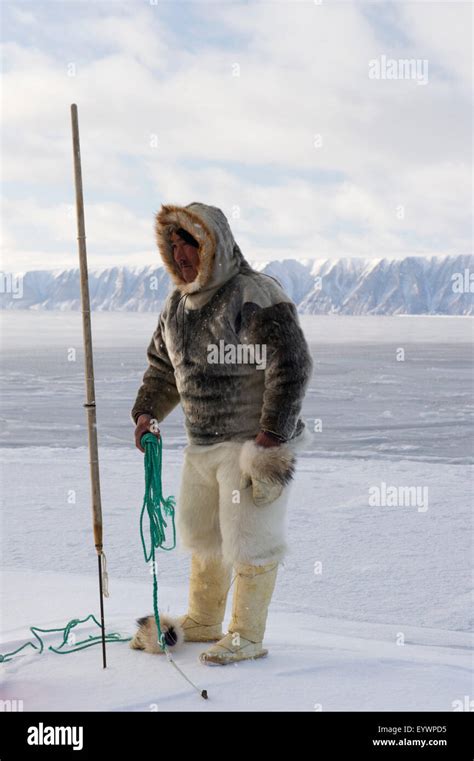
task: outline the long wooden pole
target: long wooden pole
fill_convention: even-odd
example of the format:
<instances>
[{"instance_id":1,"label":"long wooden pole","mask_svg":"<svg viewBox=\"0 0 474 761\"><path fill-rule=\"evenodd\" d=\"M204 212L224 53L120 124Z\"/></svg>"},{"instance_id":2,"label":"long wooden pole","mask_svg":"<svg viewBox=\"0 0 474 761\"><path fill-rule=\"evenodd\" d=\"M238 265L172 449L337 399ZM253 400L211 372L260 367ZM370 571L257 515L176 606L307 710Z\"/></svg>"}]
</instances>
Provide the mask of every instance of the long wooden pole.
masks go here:
<instances>
[{"instance_id":1,"label":"long wooden pole","mask_svg":"<svg viewBox=\"0 0 474 761\"><path fill-rule=\"evenodd\" d=\"M99 466L97 436L95 393L91 328L91 320L87 260L83 192L77 104L71 104L71 111L74 166L76 206L78 252L79 256L82 311L83 335L85 355L85 371L86 403L82 406L86 409L88 428L89 455L92 504L92 511L94 542L98 558L99 586L102 638L103 667L106 668L105 632L102 575L103 540Z\"/></svg>"}]
</instances>

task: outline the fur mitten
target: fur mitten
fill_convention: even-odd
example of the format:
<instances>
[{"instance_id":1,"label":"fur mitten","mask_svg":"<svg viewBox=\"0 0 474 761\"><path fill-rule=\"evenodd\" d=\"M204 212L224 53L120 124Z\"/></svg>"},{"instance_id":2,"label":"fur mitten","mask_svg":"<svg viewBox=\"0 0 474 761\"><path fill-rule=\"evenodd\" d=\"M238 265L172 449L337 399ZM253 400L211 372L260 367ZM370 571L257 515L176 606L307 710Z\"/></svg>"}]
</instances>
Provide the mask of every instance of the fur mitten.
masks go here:
<instances>
[{"instance_id":1,"label":"fur mitten","mask_svg":"<svg viewBox=\"0 0 474 761\"><path fill-rule=\"evenodd\" d=\"M273 447L265 447L258 445L253 439L245 442L242 447L240 454L239 463L242 473L240 485L240 489L252 487L253 502L258 506L269 504L277 499L281 494L285 485L289 483L293 477L295 466L295 457L289 448L284 444Z\"/></svg>"}]
</instances>

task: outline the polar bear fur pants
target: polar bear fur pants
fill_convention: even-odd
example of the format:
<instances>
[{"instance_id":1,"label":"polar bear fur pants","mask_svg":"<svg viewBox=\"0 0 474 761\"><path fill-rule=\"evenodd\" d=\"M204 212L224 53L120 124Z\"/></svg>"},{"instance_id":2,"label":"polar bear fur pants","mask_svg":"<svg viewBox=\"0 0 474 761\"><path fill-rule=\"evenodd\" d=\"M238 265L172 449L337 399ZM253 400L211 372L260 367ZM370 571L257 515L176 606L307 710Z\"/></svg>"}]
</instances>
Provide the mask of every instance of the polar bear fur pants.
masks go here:
<instances>
[{"instance_id":1,"label":"polar bear fur pants","mask_svg":"<svg viewBox=\"0 0 474 761\"><path fill-rule=\"evenodd\" d=\"M184 450L184 462L177 508L177 527L181 546L204 559L219 558L229 565L239 564L262 565L282 560L287 552L286 536L287 528L287 506L291 483L286 485L278 498L267 505L256 506L253 501L251 488L241 488L241 473L239 458L243 442L226 441L210 445L188 444Z\"/></svg>"}]
</instances>

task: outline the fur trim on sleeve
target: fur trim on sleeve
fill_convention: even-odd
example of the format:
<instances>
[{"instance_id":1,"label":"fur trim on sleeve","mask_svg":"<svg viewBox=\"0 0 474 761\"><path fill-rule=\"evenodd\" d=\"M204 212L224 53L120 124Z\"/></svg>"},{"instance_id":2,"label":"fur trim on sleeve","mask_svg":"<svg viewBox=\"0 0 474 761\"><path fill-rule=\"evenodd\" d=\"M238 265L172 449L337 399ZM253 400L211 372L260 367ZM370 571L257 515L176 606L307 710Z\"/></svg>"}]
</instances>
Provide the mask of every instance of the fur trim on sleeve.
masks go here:
<instances>
[{"instance_id":1,"label":"fur trim on sleeve","mask_svg":"<svg viewBox=\"0 0 474 761\"><path fill-rule=\"evenodd\" d=\"M289 447L284 444L273 447L264 447L256 444L253 439L245 442L242 447L239 459L239 464L242 472L257 480L283 485L289 483L293 477L295 469L295 463L296 459Z\"/></svg>"}]
</instances>

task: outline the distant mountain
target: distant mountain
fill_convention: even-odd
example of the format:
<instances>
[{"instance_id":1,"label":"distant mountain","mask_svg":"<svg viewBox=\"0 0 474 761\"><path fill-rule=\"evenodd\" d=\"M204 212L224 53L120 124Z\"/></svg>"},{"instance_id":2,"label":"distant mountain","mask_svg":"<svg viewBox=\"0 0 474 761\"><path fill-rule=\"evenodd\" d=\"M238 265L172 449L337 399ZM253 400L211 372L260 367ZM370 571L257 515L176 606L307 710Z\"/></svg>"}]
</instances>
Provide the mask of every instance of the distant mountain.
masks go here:
<instances>
[{"instance_id":1,"label":"distant mountain","mask_svg":"<svg viewBox=\"0 0 474 761\"><path fill-rule=\"evenodd\" d=\"M388 315L403 314L428 314L469 315L474 313L474 255L438 257L410 257L403 259L373 259L351 258L271 261L267 263L252 263L256 270L275 277L304 314ZM170 288L170 279L163 267L146 266L133 268L121 267L89 271L91 309L103 311L111 310L147 312L159 311ZM15 274L0 273L0 309L26 309L77 310L81 309L79 269L36 271Z\"/></svg>"},{"instance_id":2,"label":"distant mountain","mask_svg":"<svg viewBox=\"0 0 474 761\"><path fill-rule=\"evenodd\" d=\"M322 314L333 313L353 315L437 314L458 315L473 314L474 298L474 255L439 257L410 257L403 259L347 259L316 261L311 271L317 282L298 304L300 312L308 314Z\"/></svg>"}]
</instances>

